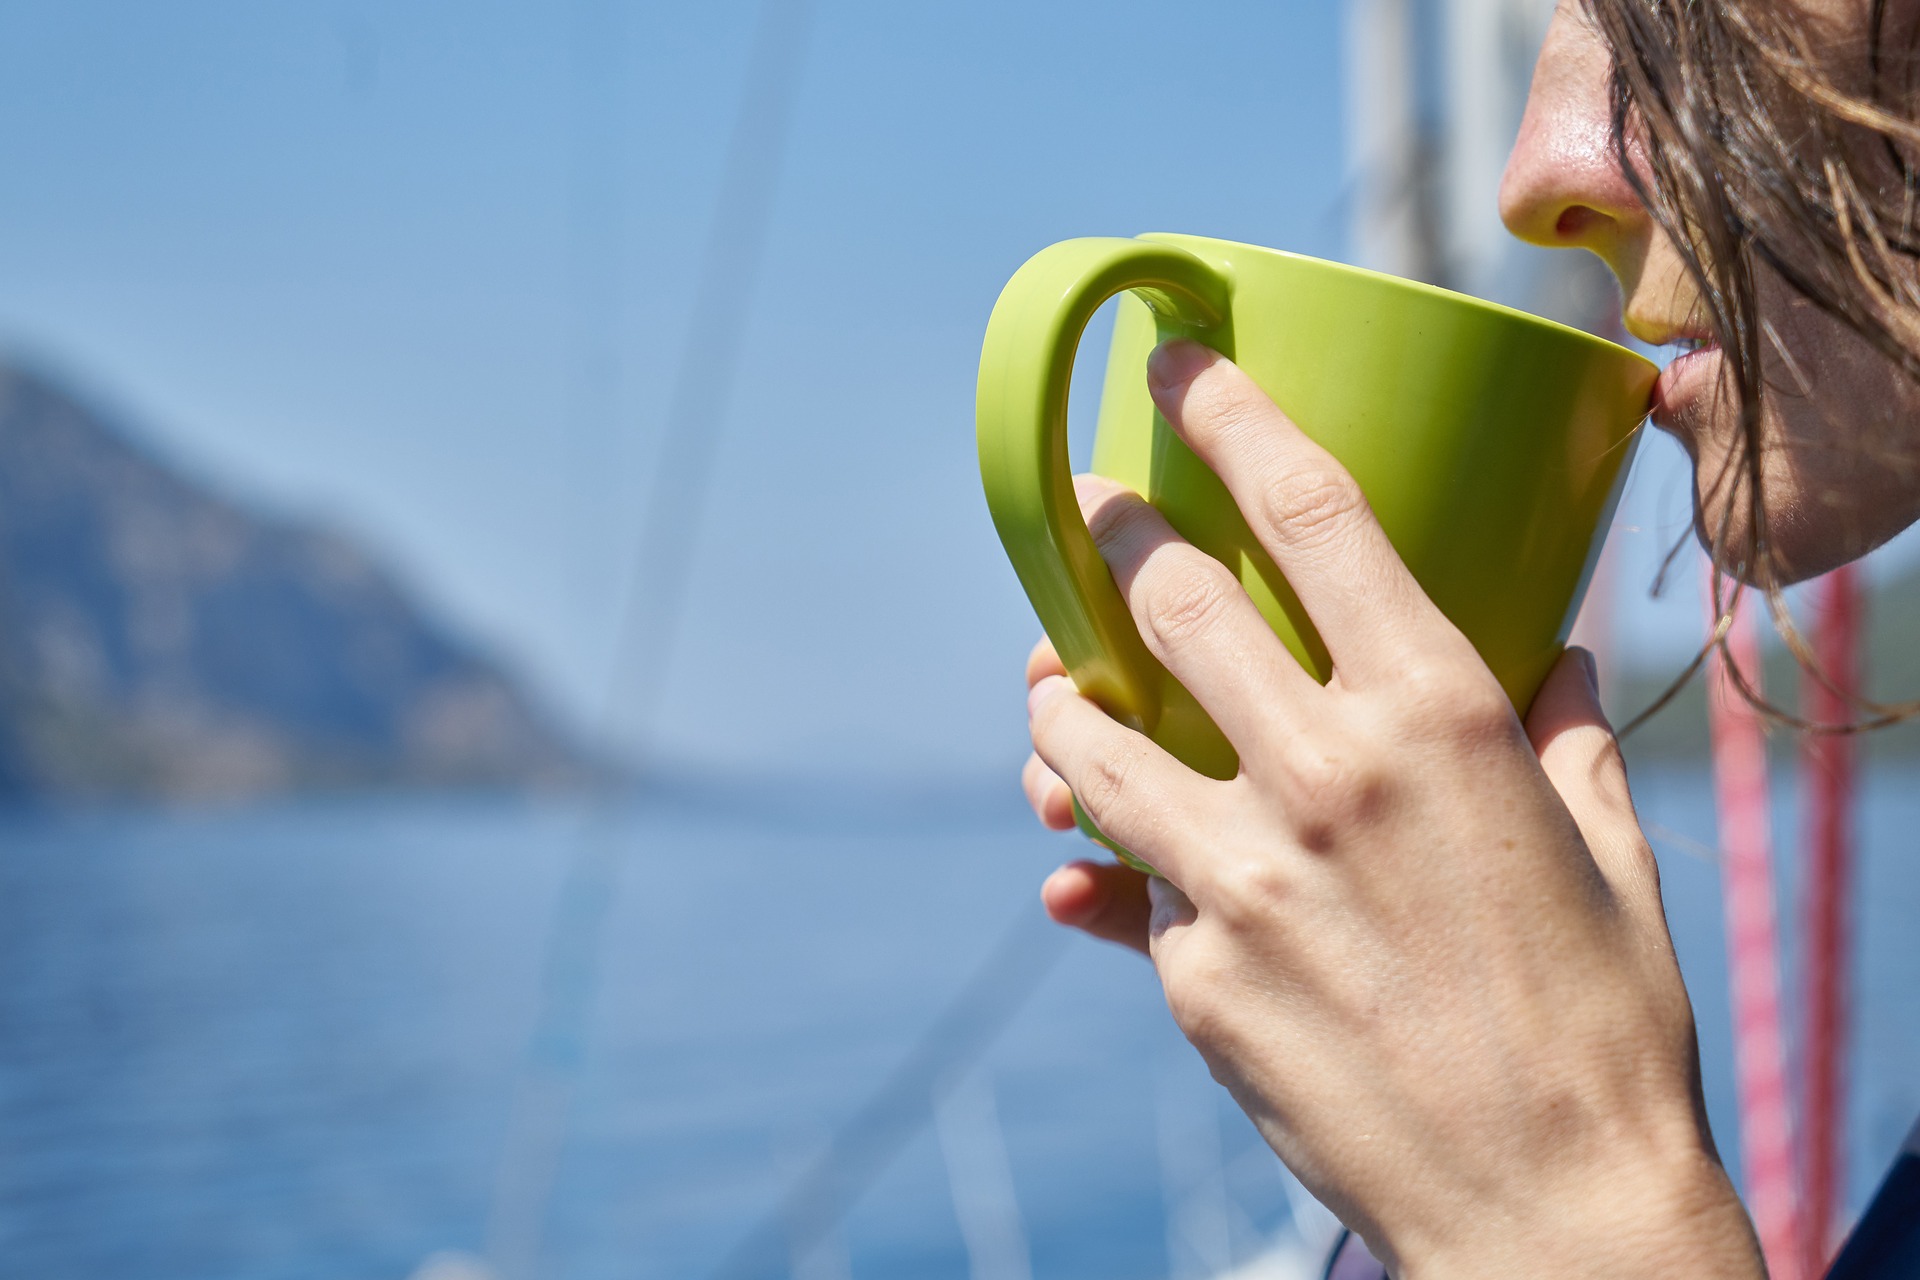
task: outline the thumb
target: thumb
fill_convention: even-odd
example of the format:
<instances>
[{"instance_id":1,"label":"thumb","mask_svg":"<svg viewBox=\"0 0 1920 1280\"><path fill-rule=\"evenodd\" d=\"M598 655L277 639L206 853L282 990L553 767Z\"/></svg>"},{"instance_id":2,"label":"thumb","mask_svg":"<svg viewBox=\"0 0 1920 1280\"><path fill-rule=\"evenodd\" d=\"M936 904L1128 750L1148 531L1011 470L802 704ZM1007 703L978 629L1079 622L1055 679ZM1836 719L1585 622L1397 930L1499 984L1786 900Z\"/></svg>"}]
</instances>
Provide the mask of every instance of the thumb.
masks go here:
<instances>
[{"instance_id":1,"label":"thumb","mask_svg":"<svg viewBox=\"0 0 1920 1280\"><path fill-rule=\"evenodd\" d=\"M1600 703L1594 659L1589 651L1573 646L1564 653L1544 683L1526 718L1526 731L1545 773L1571 814L1601 872L1615 892L1639 908L1660 912L1657 866L1634 811L1624 758Z\"/></svg>"}]
</instances>

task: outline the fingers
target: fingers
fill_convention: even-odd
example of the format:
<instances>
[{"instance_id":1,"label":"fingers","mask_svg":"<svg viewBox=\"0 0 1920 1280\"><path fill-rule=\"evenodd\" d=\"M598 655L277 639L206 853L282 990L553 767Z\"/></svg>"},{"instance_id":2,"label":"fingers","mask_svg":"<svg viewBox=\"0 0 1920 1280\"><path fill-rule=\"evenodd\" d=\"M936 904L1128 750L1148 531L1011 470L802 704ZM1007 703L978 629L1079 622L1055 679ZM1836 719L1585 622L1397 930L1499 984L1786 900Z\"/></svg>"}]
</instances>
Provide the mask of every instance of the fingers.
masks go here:
<instances>
[{"instance_id":1,"label":"fingers","mask_svg":"<svg viewBox=\"0 0 1920 1280\"><path fill-rule=\"evenodd\" d=\"M1545 773L1571 814L1601 872L1617 894L1640 911L1660 911L1657 867L1634 812L1625 764L1616 739L1600 705L1593 656L1584 649L1570 648L1563 654L1537 696L1526 720L1527 732Z\"/></svg>"},{"instance_id":2,"label":"fingers","mask_svg":"<svg viewBox=\"0 0 1920 1280\"><path fill-rule=\"evenodd\" d=\"M1036 685L1029 698L1030 728L1036 754L1067 786L1099 830L1171 879L1183 880L1183 850L1199 836L1194 816L1218 812L1222 806L1215 792L1224 785L1193 772L1148 738L1117 723L1062 677L1050 677Z\"/></svg>"},{"instance_id":3,"label":"fingers","mask_svg":"<svg viewBox=\"0 0 1920 1280\"><path fill-rule=\"evenodd\" d=\"M1147 883L1150 878L1123 865L1078 861L1059 868L1042 886L1042 902L1050 917L1057 923L1079 929L1095 937L1147 954L1150 911Z\"/></svg>"},{"instance_id":4,"label":"fingers","mask_svg":"<svg viewBox=\"0 0 1920 1280\"><path fill-rule=\"evenodd\" d=\"M1030 804L1043 826L1056 831L1071 829L1075 823L1070 789L1035 755L1030 755L1022 770L1022 786ZM1050 677L1066 675L1065 668L1050 640L1044 636L1034 647L1027 660L1026 678L1029 691L1041 681Z\"/></svg>"},{"instance_id":5,"label":"fingers","mask_svg":"<svg viewBox=\"0 0 1920 1280\"><path fill-rule=\"evenodd\" d=\"M1049 638L1043 636L1030 653L1026 669L1026 683L1029 689L1046 677L1068 674L1058 654Z\"/></svg>"},{"instance_id":6,"label":"fingers","mask_svg":"<svg viewBox=\"0 0 1920 1280\"><path fill-rule=\"evenodd\" d=\"M1030 804L1042 824L1050 830L1061 831L1071 829L1075 824L1070 790L1037 755L1030 755L1022 772L1022 785Z\"/></svg>"},{"instance_id":7,"label":"fingers","mask_svg":"<svg viewBox=\"0 0 1920 1280\"><path fill-rule=\"evenodd\" d=\"M1138 629L1151 651L1194 696L1243 755L1277 733L1286 736L1288 712L1321 691L1311 676L1290 656L1230 570L1180 537L1161 513L1128 488L1099 476L1076 477L1076 489L1091 534L1129 605Z\"/></svg>"},{"instance_id":8,"label":"fingers","mask_svg":"<svg viewBox=\"0 0 1920 1280\"><path fill-rule=\"evenodd\" d=\"M1195 342L1179 340L1158 347L1148 365L1148 381L1155 403L1189 446L1222 478L1259 542L1273 558L1319 630L1344 685L1355 686L1377 675L1391 676L1401 656L1416 642L1431 654L1436 644L1471 651L1413 580L1358 487L1342 465L1306 435L1232 362Z\"/></svg>"}]
</instances>

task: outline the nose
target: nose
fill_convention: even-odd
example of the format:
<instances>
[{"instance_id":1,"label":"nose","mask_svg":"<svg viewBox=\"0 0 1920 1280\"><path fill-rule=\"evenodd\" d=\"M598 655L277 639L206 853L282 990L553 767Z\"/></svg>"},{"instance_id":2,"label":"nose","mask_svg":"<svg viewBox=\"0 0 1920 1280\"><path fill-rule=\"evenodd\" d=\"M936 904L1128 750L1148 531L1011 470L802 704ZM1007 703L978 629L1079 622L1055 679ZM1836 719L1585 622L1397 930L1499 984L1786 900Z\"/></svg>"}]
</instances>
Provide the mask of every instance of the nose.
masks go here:
<instances>
[{"instance_id":1,"label":"nose","mask_svg":"<svg viewBox=\"0 0 1920 1280\"><path fill-rule=\"evenodd\" d=\"M1623 281L1648 230L1648 216L1620 167L1612 136L1609 57L1598 36L1579 22L1557 15L1549 29L1535 72L1521 127L1501 184L1500 213L1509 230L1520 239L1550 248L1587 248L1605 259Z\"/></svg>"}]
</instances>

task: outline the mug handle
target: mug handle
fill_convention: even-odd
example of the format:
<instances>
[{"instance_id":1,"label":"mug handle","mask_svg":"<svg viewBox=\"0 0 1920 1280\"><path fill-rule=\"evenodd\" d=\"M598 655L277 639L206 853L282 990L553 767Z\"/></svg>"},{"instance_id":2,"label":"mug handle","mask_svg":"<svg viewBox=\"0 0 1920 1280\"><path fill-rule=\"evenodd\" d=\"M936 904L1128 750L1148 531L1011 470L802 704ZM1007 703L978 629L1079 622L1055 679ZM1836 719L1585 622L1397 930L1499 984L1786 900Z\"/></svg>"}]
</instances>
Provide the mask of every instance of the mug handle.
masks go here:
<instances>
[{"instance_id":1,"label":"mug handle","mask_svg":"<svg viewBox=\"0 0 1920 1280\"><path fill-rule=\"evenodd\" d=\"M1229 316L1230 287L1224 275L1196 255L1171 244L1124 238L1083 238L1058 243L1038 253L1020 268L1002 292L990 319L982 354L976 401L977 439L982 478L995 527L1037 615L1079 690L1118 721L1152 737L1166 710L1171 677L1145 647L1126 604L1090 536L1073 491L1067 436L1068 389L1079 341L1094 312L1111 297L1129 289L1163 319L1203 340Z\"/></svg>"}]
</instances>

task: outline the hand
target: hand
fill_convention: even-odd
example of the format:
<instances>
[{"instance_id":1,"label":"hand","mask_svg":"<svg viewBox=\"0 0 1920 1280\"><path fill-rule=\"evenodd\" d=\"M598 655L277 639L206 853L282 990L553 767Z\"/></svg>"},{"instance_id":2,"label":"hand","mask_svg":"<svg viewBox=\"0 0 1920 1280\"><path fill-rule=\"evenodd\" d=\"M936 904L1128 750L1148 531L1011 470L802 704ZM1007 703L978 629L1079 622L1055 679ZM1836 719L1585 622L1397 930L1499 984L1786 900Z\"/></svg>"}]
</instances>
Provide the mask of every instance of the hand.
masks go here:
<instances>
[{"instance_id":1,"label":"hand","mask_svg":"<svg viewBox=\"0 0 1920 1280\"><path fill-rule=\"evenodd\" d=\"M1175 1019L1280 1156L1400 1276L1764 1275L1758 1251L1705 1127L1692 1018L1664 921L1654 860L1632 809L1623 762L1596 699L1590 658L1575 650L1554 669L1523 726L1477 653L1412 580L1350 477L1228 361L1190 342L1157 350L1148 377L1161 413L1222 479L1315 622L1334 664L1324 688L1290 657L1228 570L1179 538L1152 507L1120 486L1087 478L1079 488L1089 524L1151 650L1200 701L1240 752L1241 775L1223 783L1195 773L1079 696L1045 649L1034 655L1028 793L1049 826L1069 824L1068 785L1101 829L1163 872L1164 881L1085 863L1055 873L1044 893L1051 914L1107 938L1147 943Z\"/></svg>"},{"instance_id":2,"label":"hand","mask_svg":"<svg viewBox=\"0 0 1920 1280\"><path fill-rule=\"evenodd\" d=\"M1150 911L1148 877L1122 864L1078 860L1060 868L1043 885L1042 900L1052 920L1147 954ZM1042 823L1052 830L1067 831L1075 826L1071 791L1036 753L1027 760L1021 779L1029 801ZM1043 638L1028 657L1027 672L1030 709L1044 682L1067 673L1051 643Z\"/></svg>"}]
</instances>

